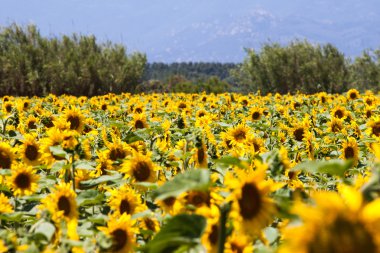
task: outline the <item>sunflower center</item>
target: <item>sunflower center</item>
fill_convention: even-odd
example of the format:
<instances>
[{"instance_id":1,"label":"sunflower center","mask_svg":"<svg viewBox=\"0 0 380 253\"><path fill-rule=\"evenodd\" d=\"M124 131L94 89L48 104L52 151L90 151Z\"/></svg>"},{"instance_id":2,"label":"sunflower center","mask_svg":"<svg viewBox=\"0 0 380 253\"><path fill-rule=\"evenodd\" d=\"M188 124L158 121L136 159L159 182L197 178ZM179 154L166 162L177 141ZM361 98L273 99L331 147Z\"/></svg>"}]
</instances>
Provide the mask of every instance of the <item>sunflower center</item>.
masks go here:
<instances>
[{"instance_id":1,"label":"sunflower center","mask_svg":"<svg viewBox=\"0 0 380 253\"><path fill-rule=\"evenodd\" d=\"M176 200L176 198L174 197L167 197L169 198L165 198L163 201L165 204L166 205L170 207L173 206Z\"/></svg>"},{"instance_id":2,"label":"sunflower center","mask_svg":"<svg viewBox=\"0 0 380 253\"><path fill-rule=\"evenodd\" d=\"M152 231L156 231L155 224L153 220L149 218L145 218L144 221L147 228Z\"/></svg>"},{"instance_id":3,"label":"sunflower center","mask_svg":"<svg viewBox=\"0 0 380 253\"><path fill-rule=\"evenodd\" d=\"M201 148L197 150L197 156L199 165L200 164L202 164L205 158L204 150L205 149Z\"/></svg>"},{"instance_id":4,"label":"sunflower center","mask_svg":"<svg viewBox=\"0 0 380 253\"><path fill-rule=\"evenodd\" d=\"M371 253L378 252L378 250L373 237L366 229L361 223L357 222L348 221L342 218L338 217L336 221L332 224L319 233L317 233L316 238L314 238L308 246L308 252L314 253L315 252L340 253L349 253L362 252Z\"/></svg>"},{"instance_id":5,"label":"sunflower center","mask_svg":"<svg viewBox=\"0 0 380 253\"><path fill-rule=\"evenodd\" d=\"M6 105L6 108L5 106L7 113L10 113L12 110L12 105Z\"/></svg>"},{"instance_id":6,"label":"sunflower center","mask_svg":"<svg viewBox=\"0 0 380 253\"><path fill-rule=\"evenodd\" d=\"M120 214L121 214L125 213L130 214L131 210L129 202L127 200L123 199L120 204L119 209Z\"/></svg>"},{"instance_id":7,"label":"sunflower center","mask_svg":"<svg viewBox=\"0 0 380 253\"><path fill-rule=\"evenodd\" d=\"M341 110L337 110L334 114L334 116L340 119L343 118L344 115L342 111Z\"/></svg>"},{"instance_id":8,"label":"sunflower center","mask_svg":"<svg viewBox=\"0 0 380 253\"><path fill-rule=\"evenodd\" d=\"M197 191L189 193L188 198L188 204L190 204L196 207L200 207L202 204L206 204L209 205L209 197L208 193L199 191Z\"/></svg>"},{"instance_id":9,"label":"sunflower center","mask_svg":"<svg viewBox=\"0 0 380 253\"><path fill-rule=\"evenodd\" d=\"M208 239L209 241L212 245L216 245L218 241L219 232L218 230L218 226L214 224L211 229L211 233L208 235Z\"/></svg>"},{"instance_id":10,"label":"sunflower center","mask_svg":"<svg viewBox=\"0 0 380 253\"><path fill-rule=\"evenodd\" d=\"M107 110L107 104L102 104L101 108L103 111Z\"/></svg>"},{"instance_id":11,"label":"sunflower center","mask_svg":"<svg viewBox=\"0 0 380 253\"><path fill-rule=\"evenodd\" d=\"M119 229L114 230L111 234L113 238L114 244L113 248L115 250L113 251L118 251L122 249L127 244L128 238L127 232L124 230L119 228Z\"/></svg>"},{"instance_id":12,"label":"sunflower center","mask_svg":"<svg viewBox=\"0 0 380 253\"><path fill-rule=\"evenodd\" d=\"M135 124L135 128L138 129L143 129L144 127L144 123L140 120L136 120Z\"/></svg>"},{"instance_id":13,"label":"sunflower center","mask_svg":"<svg viewBox=\"0 0 380 253\"><path fill-rule=\"evenodd\" d=\"M64 215L67 216L69 216L71 209L71 205L69 199L65 196L61 196L58 201L58 208L60 211L64 211Z\"/></svg>"},{"instance_id":14,"label":"sunflower center","mask_svg":"<svg viewBox=\"0 0 380 253\"><path fill-rule=\"evenodd\" d=\"M371 110L367 110L366 113L366 117L369 118L372 116L372 111Z\"/></svg>"},{"instance_id":15,"label":"sunflower center","mask_svg":"<svg viewBox=\"0 0 380 253\"><path fill-rule=\"evenodd\" d=\"M135 112L140 114L141 112L142 114L142 109L141 108L137 108L136 107Z\"/></svg>"},{"instance_id":16,"label":"sunflower center","mask_svg":"<svg viewBox=\"0 0 380 253\"><path fill-rule=\"evenodd\" d=\"M38 155L38 151L37 147L36 147L33 145L27 145L26 149L25 150L25 156L31 161L33 161L37 159Z\"/></svg>"},{"instance_id":17,"label":"sunflower center","mask_svg":"<svg viewBox=\"0 0 380 253\"><path fill-rule=\"evenodd\" d=\"M109 158L114 161L116 161L118 159L124 159L126 156L126 152L120 148L117 147L117 148L112 149L110 152Z\"/></svg>"},{"instance_id":18,"label":"sunflower center","mask_svg":"<svg viewBox=\"0 0 380 253\"><path fill-rule=\"evenodd\" d=\"M234 135L233 134L235 140L240 141L245 139L246 137L246 132L242 130L239 130L235 132Z\"/></svg>"},{"instance_id":19,"label":"sunflower center","mask_svg":"<svg viewBox=\"0 0 380 253\"><path fill-rule=\"evenodd\" d=\"M261 208L262 202L261 198L260 193L255 184L251 183L246 183L242 188L242 194L241 199L237 200L240 208L240 213L244 219L251 219L255 217L259 212Z\"/></svg>"},{"instance_id":20,"label":"sunflower center","mask_svg":"<svg viewBox=\"0 0 380 253\"><path fill-rule=\"evenodd\" d=\"M71 130L75 130L78 129L79 125L80 127L80 121L79 117L75 116L69 116L67 120L68 121L70 122L70 128Z\"/></svg>"},{"instance_id":21,"label":"sunflower center","mask_svg":"<svg viewBox=\"0 0 380 253\"><path fill-rule=\"evenodd\" d=\"M357 98L357 94L354 92L353 91L350 95L351 100L352 99L356 99Z\"/></svg>"},{"instance_id":22,"label":"sunflower center","mask_svg":"<svg viewBox=\"0 0 380 253\"><path fill-rule=\"evenodd\" d=\"M37 126L35 121L32 120L28 122L28 128L31 129L37 129Z\"/></svg>"},{"instance_id":23,"label":"sunflower center","mask_svg":"<svg viewBox=\"0 0 380 253\"><path fill-rule=\"evenodd\" d=\"M349 159L354 157L354 150L353 148L349 146L348 148L347 146L344 150L344 155L346 159Z\"/></svg>"},{"instance_id":24,"label":"sunflower center","mask_svg":"<svg viewBox=\"0 0 380 253\"><path fill-rule=\"evenodd\" d=\"M294 135L296 140L301 142L303 140L304 136L304 129L302 128L298 128L294 131Z\"/></svg>"},{"instance_id":25,"label":"sunflower center","mask_svg":"<svg viewBox=\"0 0 380 253\"><path fill-rule=\"evenodd\" d=\"M30 175L25 173L21 173L17 175L14 182L17 187L18 188L22 189L26 189L30 188L31 184L31 182Z\"/></svg>"},{"instance_id":26,"label":"sunflower center","mask_svg":"<svg viewBox=\"0 0 380 253\"><path fill-rule=\"evenodd\" d=\"M10 157L5 153L6 152L0 151L0 168L5 169L9 169L11 166L11 161Z\"/></svg>"},{"instance_id":27,"label":"sunflower center","mask_svg":"<svg viewBox=\"0 0 380 253\"><path fill-rule=\"evenodd\" d=\"M332 132L336 132L335 133L340 131L342 127L337 123L333 122L331 126L331 127Z\"/></svg>"},{"instance_id":28,"label":"sunflower center","mask_svg":"<svg viewBox=\"0 0 380 253\"><path fill-rule=\"evenodd\" d=\"M380 122L376 122L372 128L372 133L378 137L380 136Z\"/></svg>"},{"instance_id":29,"label":"sunflower center","mask_svg":"<svg viewBox=\"0 0 380 253\"><path fill-rule=\"evenodd\" d=\"M231 243L231 248L232 252L241 253L243 253L244 248L236 243L234 242Z\"/></svg>"},{"instance_id":30,"label":"sunflower center","mask_svg":"<svg viewBox=\"0 0 380 253\"><path fill-rule=\"evenodd\" d=\"M256 143L253 143L254 151L257 152L260 150L260 146Z\"/></svg>"},{"instance_id":31,"label":"sunflower center","mask_svg":"<svg viewBox=\"0 0 380 253\"><path fill-rule=\"evenodd\" d=\"M293 171L289 171L288 174L288 178L292 180L294 180L296 177L296 173Z\"/></svg>"},{"instance_id":32,"label":"sunflower center","mask_svg":"<svg viewBox=\"0 0 380 253\"><path fill-rule=\"evenodd\" d=\"M254 112L253 111L252 118L254 120L258 120L259 119L261 115L260 112L256 112L258 111Z\"/></svg>"},{"instance_id":33,"label":"sunflower center","mask_svg":"<svg viewBox=\"0 0 380 253\"><path fill-rule=\"evenodd\" d=\"M140 182L144 182L145 181L149 178L150 174L151 173L149 164L143 161L139 161L141 162L138 162L133 171L133 175L136 180Z\"/></svg>"},{"instance_id":34,"label":"sunflower center","mask_svg":"<svg viewBox=\"0 0 380 253\"><path fill-rule=\"evenodd\" d=\"M206 116L205 115L205 113L203 112L201 112L197 115L200 117Z\"/></svg>"}]
</instances>

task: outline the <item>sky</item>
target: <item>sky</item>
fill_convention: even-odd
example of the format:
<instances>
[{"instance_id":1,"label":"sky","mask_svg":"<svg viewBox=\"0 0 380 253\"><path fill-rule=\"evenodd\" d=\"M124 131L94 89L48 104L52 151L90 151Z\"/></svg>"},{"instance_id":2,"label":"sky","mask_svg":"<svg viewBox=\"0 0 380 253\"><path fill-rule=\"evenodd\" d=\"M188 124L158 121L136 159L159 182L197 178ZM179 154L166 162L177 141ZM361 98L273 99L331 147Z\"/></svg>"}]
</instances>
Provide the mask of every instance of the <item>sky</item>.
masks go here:
<instances>
[{"instance_id":1,"label":"sky","mask_svg":"<svg viewBox=\"0 0 380 253\"><path fill-rule=\"evenodd\" d=\"M123 43L127 48L128 52L139 51L147 54L148 61L176 62L174 61L206 61L239 62L245 58L244 48L252 48L259 49L265 42L279 42L285 44L294 39L306 39L315 43L333 43L347 55L353 57L360 54L364 49L380 47L380 41L380 0L374 0L307 0L158 0L18 0L0 0L0 26L6 26L14 22L22 25L35 24L44 36L59 36L72 33L93 34L102 42L109 40L115 43Z\"/></svg>"}]
</instances>

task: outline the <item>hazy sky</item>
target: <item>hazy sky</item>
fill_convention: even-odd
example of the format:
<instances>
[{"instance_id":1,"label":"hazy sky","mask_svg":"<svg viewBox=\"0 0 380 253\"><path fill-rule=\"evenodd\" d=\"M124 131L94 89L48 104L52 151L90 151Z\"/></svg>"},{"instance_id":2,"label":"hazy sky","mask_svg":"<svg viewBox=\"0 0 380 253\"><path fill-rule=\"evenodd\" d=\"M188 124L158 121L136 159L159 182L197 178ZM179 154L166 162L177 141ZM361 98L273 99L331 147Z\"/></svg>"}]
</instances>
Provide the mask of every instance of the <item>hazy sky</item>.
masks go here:
<instances>
[{"instance_id":1,"label":"hazy sky","mask_svg":"<svg viewBox=\"0 0 380 253\"><path fill-rule=\"evenodd\" d=\"M304 38L318 42L333 42L349 55L357 54L365 48L380 46L379 14L380 0L308 0L149 0L12 0L6 1L0 0L0 26L8 25L14 22L25 25L31 23L36 24L44 35L57 36L74 32L85 34L95 34L101 41L108 40L126 45L128 49L146 52L150 61L205 60L238 61L244 57L243 47L258 47L263 43L269 41L285 42L295 38Z\"/></svg>"}]
</instances>

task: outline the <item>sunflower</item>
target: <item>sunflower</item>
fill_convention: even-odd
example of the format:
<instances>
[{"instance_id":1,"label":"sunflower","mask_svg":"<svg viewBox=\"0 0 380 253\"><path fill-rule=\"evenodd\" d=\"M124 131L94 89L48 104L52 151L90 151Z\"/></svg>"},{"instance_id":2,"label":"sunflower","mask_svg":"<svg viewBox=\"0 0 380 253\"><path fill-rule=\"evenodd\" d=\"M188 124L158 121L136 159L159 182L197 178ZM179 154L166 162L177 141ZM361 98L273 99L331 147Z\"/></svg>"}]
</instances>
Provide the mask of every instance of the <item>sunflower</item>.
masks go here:
<instances>
[{"instance_id":1,"label":"sunflower","mask_svg":"<svg viewBox=\"0 0 380 253\"><path fill-rule=\"evenodd\" d=\"M8 252L8 247L7 247L2 239L0 239L0 253L4 253Z\"/></svg>"},{"instance_id":2,"label":"sunflower","mask_svg":"<svg viewBox=\"0 0 380 253\"><path fill-rule=\"evenodd\" d=\"M360 96L359 90L358 92L356 89L350 89L347 93L347 99L350 100L354 100L359 98Z\"/></svg>"},{"instance_id":3,"label":"sunflower","mask_svg":"<svg viewBox=\"0 0 380 253\"><path fill-rule=\"evenodd\" d=\"M328 123L329 129L328 127L328 132L334 133L338 133L342 131L343 129L344 131L343 126L343 121L340 119L336 118L332 118L330 122Z\"/></svg>"},{"instance_id":4,"label":"sunflower","mask_svg":"<svg viewBox=\"0 0 380 253\"><path fill-rule=\"evenodd\" d=\"M163 212L163 213L172 215L173 216L179 213L183 208L181 201L177 200L177 198L173 197L168 197L162 200L157 200L156 203L160 208Z\"/></svg>"},{"instance_id":5,"label":"sunflower","mask_svg":"<svg viewBox=\"0 0 380 253\"><path fill-rule=\"evenodd\" d=\"M240 144L245 143L247 139L250 136L249 129L250 131L249 127L243 124L238 124L238 125L228 130L228 135L230 136L231 144L234 146L238 144Z\"/></svg>"},{"instance_id":6,"label":"sunflower","mask_svg":"<svg viewBox=\"0 0 380 253\"><path fill-rule=\"evenodd\" d=\"M206 228L202 236L201 240L204 247L206 248L207 252L214 253L218 252L218 248L219 230L219 221L217 220L212 219L208 219Z\"/></svg>"},{"instance_id":7,"label":"sunflower","mask_svg":"<svg viewBox=\"0 0 380 253\"><path fill-rule=\"evenodd\" d=\"M348 140L343 143L341 151L341 156L339 157L346 160L351 159L352 159L353 163L353 166L356 166L358 163L359 158L358 145L354 137L349 137Z\"/></svg>"},{"instance_id":8,"label":"sunflower","mask_svg":"<svg viewBox=\"0 0 380 253\"><path fill-rule=\"evenodd\" d=\"M305 125L301 124L298 124L291 128L290 131L292 135L296 141L300 142L304 141L307 134L307 127Z\"/></svg>"},{"instance_id":9,"label":"sunflower","mask_svg":"<svg viewBox=\"0 0 380 253\"><path fill-rule=\"evenodd\" d=\"M195 167L198 168L207 168L208 164L207 153L207 149L206 145L202 143L200 146L200 147L194 149L194 153L192 159L194 162L195 160Z\"/></svg>"},{"instance_id":10,"label":"sunflower","mask_svg":"<svg viewBox=\"0 0 380 253\"><path fill-rule=\"evenodd\" d=\"M133 154L133 150L129 145L122 141L118 138L113 138L113 142L110 142L106 144L106 145L108 149L107 154L108 152L108 159L112 160L110 161L115 161L124 159L128 156L132 155Z\"/></svg>"},{"instance_id":11,"label":"sunflower","mask_svg":"<svg viewBox=\"0 0 380 253\"><path fill-rule=\"evenodd\" d=\"M260 234L262 228L263 228L272 222L273 216L276 212L276 207L272 199L267 195L278 188L273 182L265 180L267 166L259 163L257 163L257 167L255 171L246 172L242 170L236 170L237 178L236 178L231 174L227 174L225 178L225 183L232 192L232 193L228 198L232 203L231 217L232 217L236 226L237 230L255 237Z\"/></svg>"},{"instance_id":12,"label":"sunflower","mask_svg":"<svg viewBox=\"0 0 380 253\"><path fill-rule=\"evenodd\" d=\"M139 227L143 230L145 230L150 231L154 233L158 232L160 228L158 220L152 215L153 216L145 216L140 219L139 220Z\"/></svg>"},{"instance_id":13,"label":"sunflower","mask_svg":"<svg viewBox=\"0 0 380 253\"><path fill-rule=\"evenodd\" d=\"M6 196L1 192L0 193L0 214L11 213L13 212L13 207L10 203L9 198Z\"/></svg>"},{"instance_id":14,"label":"sunflower","mask_svg":"<svg viewBox=\"0 0 380 253\"><path fill-rule=\"evenodd\" d=\"M366 132L371 136L378 137L380 137L380 117L373 117L367 124L368 128Z\"/></svg>"},{"instance_id":15,"label":"sunflower","mask_svg":"<svg viewBox=\"0 0 380 253\"><path fill-rule=\"evenodd\" d=\"M56 156L50 151L50 147L61 145L62 141L63 143L63 138L62 131L55 127L54 127L47 129L47 137L44 138L40 140L41 145L40 149L41 155L41 159L40 157L41 162L42 162L47 165L51 165L53 163L57 160L61 160L65 158Z\"/></svg>"},{"instance_id":16,"label":"sunflower","mask_svg":"<svg viewBox=\"0 0 380 253\"><path fill-rule=\"evenodd\" d=\"M69 130L74 130L80 133L82 132L84 128L84 124L85 118L80 109L75 107L74 108L68 109L65 110L63 117L64 120L70 124Z\"/></svg>"},{"instance_id":17,"label":"sunflower","mask_svg":"<svg viewBox=\"0 0 380 253\"><path fill-rule=\"evenodd\" d=\"M118 189L113 189L109 191L111 195L108 201L111 209L114 216L119 217L124 213L130 215L144 211L146 208L141 202L141 195L137 193L128 185L124 185Z\"/></svg>"},{"instance_id":18,"label":"sunflower","mask_svg":"<svg viewBox=\"0 0 380 253\"><path fill-rule=\"evenodd\" d=\"M24 137L23 144L19 146L18 151L24 163L28 164L29 165L37 165L39 164L39 160L41 156L39 145L36 134L32 133L33 134L25 134Z\"/></svg>"},{"instance_id":19,"label":"sunflower","mask_svg":"<svg viewBox=\"0 0 380 253\"><path fill-rule=\"evenodd\" d=\"M199 118L201 118L205 116L208 116L208 112L207 111L203 109L199 109L196 113L196 117Z\"/></svg>"},{"instance_id":20,"label":"sunflower","mask_svg":"<svg viewBox=\"0 0 380 253\"><path fill-rule=\"evenodd\" d=\"M252 121L255 121L260 120L261 116L262 118L263 113L263 109L258 107L252 107L250 110L248 119Z\"/></svg>"},{"instance_id":21,"label":"sunflower","mask_svg":"<svg viewBox=\"0 0 380 253\"><path fill-rule=\"evenodd\" d=\"M7 181L8 186L12 189L14 195L16 196L31 195L37 190L38 186L37 182L39 178L39 176L34 173L32 167L24 165L20 163L13 167L12 169L12 173L10 177L9 181Z\"/></svg>"},{"instance_id":22,"label":"sunflower","mask_svg":"<svg viewBox=\"0 0 380 253\"><path fill-rule=\"evenodd\" d=\"M39 121L40 120L32 115L29 115L25 122L25 125L28 130L34 130L38 128Z\"/></svg>"},{"instance_id":23,"label":"sunflower","mask_svg":"<svg viewBox=\"0 0 380 253\"><path fill-rule=\"evenodd\" d=\"M131 216L124 213L124 214L117 218L113 216L107 223L107 227L98 227L98 229L106 234L112 238L112 242L111 252L117 253L121 253L134 252L135 241L136 233L138 232L135 226L136 221L131 219Z\"/></svg>"},{"instance_id":24,"label":"sunflower","mask_svg":"<svg viewBox=\"0 0 380 253\"><path fill-rule=\"evenodd\" d=\"M337 106L333 108L331 112L331 116L334 117L339 118L337 119L342 119L346 118L348 113L346 109L347 108L345 108L341 106Z\"/></svg>"},{"instance_id":25,"label":"sunflower","mask_svg":"<svg viewBox=\"0 0 380 253\"><path fill-rule=\"evenodd\" d=\"M42 205L41 204L40 209L47 210L51 213L53 221L57 223L63 220L68 221L72 220L76 220L78 217L77 205L76 200L76 194L71 187L71 184L67 183L61 183L56 185L52 192L41 201Z\"/></svg>"},{"instance_id":26,"label":"sunflower","mask_svg":"<svg viewBox=\"0 0 380 253\"><path fill-rule=\"evenodd\" d=\"M290 226L283 231L284 238L284 242L279 251L281 253L293 252L296 253L319 252L332 252L337 253L358 252L375 253L380 252L380 234L379 232L380 216L378 211L380 207L380 198L369 203L364 203L362 194L347 186L339 185L339 192L318 192L314 194L315 206L311 205L307 205L299 202L293 206L293 213L297 214L303 222L302 225Z\"/></svg>"},{"instance_id":27,"label":"sunflower","mask_svg":"<svg viewBox=\"0 0 380 253\"><path fill-rule=\"evenodd\" d=\"M12 149L8 143L4 142L0 142L0 169L10 169L14 160L14 154Z\"/></svg>"},{"instance_id":28,"label":"sunflower","mask_svg":"<svg viewBox=\"0 0 380 253\"><path fill-rule=\"evenodd\" d=\"M3 104L3 112L6 114L10 114L13 110L13 103L9 101L4 103Z\"/></svg>"},{"instance_id":29,"label":"sunflower","mask_svg":"<svg viewBox=\"0 0 380 253\"><path fill-rule=\"evenodd\" d=\"M133 115L133 119L130 123L131 125L135 130L140 129L148 128L149 127L147 123L146 116L143 114L135 114Z\"/></svg>"},{"instance_id":30,"label":"sunflower","mask_svg":"<svg viewBox=\"0 0 380 253\"><path fill-rule=\"evenodd\" d=\"M233 232L233 234L227 238L227 241L225 245L225 252L228 253L253 253L253 244L249 237L241 233Z\"/></svg>"},{"instance_id":31,"label":"sunflower","mask_svg":"<svg viewBox=\"0 0 380 253\"><path fill-rule=\"evenodd\" d=\"M137 153L135 156L125 161L122 165L121 173L122 172L124 172L126 178L131 178L132 182L138 182L136 183L145 182L149 182L154 183L157 179L157 170L156 165L152 162L150 158L146 156L140 155Z\"/></svg>"},{"instance_id":32,"label":"sunflower","mask_svg":"<svg viewBox=\"0 0 380 253\"><path fill-rule=\"evenodd\" d=\"M97 177L103 175L107 175L108 173L108 171L113 170L112 164L112 160L109 159L109 156L107 151L99 152L101 151L96 151L97 153L98 158L96 160L97 165L95 170L93 173L95 177Z\"/></svg>"}]
</instances>

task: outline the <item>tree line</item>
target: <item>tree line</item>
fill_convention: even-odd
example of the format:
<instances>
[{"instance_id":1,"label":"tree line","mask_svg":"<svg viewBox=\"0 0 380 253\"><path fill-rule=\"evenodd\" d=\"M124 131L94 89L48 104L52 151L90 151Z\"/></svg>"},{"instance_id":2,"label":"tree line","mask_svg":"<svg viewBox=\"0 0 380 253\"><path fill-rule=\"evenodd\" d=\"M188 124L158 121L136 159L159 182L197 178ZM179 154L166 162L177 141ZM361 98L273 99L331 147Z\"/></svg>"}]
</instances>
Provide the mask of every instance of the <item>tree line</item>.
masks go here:
<instances>
[{"instance_id":1,"label":"tree line","mask_svg":"<svg viewBox=\"0 0 380 253\"><path fill-rule=\"evenodd\" d=\"M36 26L32 25L24 27L13 24L7 27L1 28L0 35L0 95L12 95L27 96L34 95L41 96L51 93L59 95L66 94L94 96L111 92L117 93L134 91L137 84L141 83L146 61L146 55L139 53L127 54L124 46L108 42L101 44L97 42L95 37L75 34L68 36L64 35L60 38L47 38L42 36Z\"/></svg>"},{"instance_id":2,"label":"tree line","mask_svg":"<svg viewBox=\"0 0 380 253\"><path fill-rule=\"evenodd\" d=\"M260 50L246 49L246 57L241 64L225 63L184 62L180 63L147 63L146 55L139 52L128 54L125 46L109 42L98 43L95 37L75 34L48 38L42 36L35 25L23 27L13 24L7 27L0 28L0 95L41 96L51 93L93 96L107 93L136 92L203 92L216 93L232 91L246 93L260 90L262 94L277 92L282 94L295 92L312 93L323 91L334 93L340 93L354 87L361 91L368 89L379 91L380 75L380 50L367 50L354 59L347 57L332 44L314 44L307 41L294 41L286 45L275 43L264 44Z\"/></svg>"}]
</instances>

